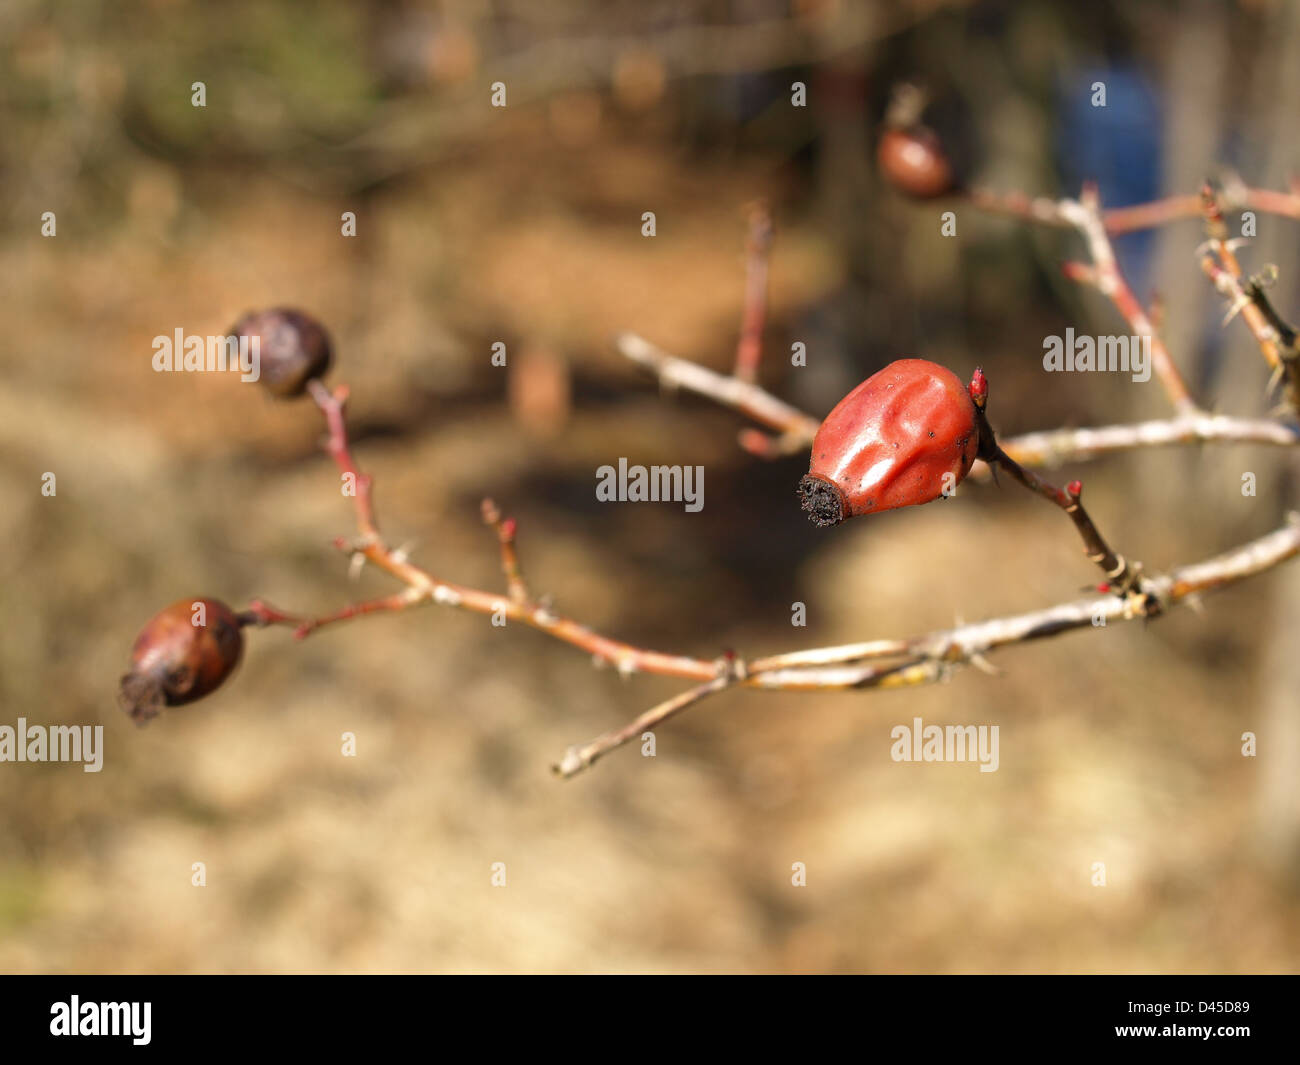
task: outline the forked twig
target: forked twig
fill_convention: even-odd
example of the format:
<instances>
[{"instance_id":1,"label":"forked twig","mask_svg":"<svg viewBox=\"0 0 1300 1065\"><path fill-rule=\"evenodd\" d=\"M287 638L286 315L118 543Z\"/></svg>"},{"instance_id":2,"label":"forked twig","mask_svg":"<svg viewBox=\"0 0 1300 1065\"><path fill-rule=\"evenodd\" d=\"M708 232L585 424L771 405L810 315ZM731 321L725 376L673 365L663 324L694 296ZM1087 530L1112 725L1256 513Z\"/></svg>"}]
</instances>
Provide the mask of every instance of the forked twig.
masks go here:
<instances>
[{"instance_id":1,"label":"forked twig","mask_svg":"<svg viewBox=\"0 0 1300 1065\"><path fill-rule=\"evenodd\" d=\"M752 661L742 679L721 678L684 693L646 713L623 728L606 733L584 745L572 747L552 769L566 779L676 713L730 687L807 692L915 687L945 680L957 667L979 663L996 648L1160 614L1175 604L1197 601L1197 595L1241 581L1300 554L1300 514L1291 514L1286 526L1219 556L1146 579L1147 593L1159 606L1150 611L1134 599L1110 595L1064 603L1041 610L988 620L902 640L885 640L776 655Z\"/></svg>"},{"instance_id":2,"label":"forked twig","mask_svg":"<svg viewBox=\"0 0 1300 1065\"><path fill-rule=\"evenodd\" d=\"M1067 512L1082 540L1089 558L1106 572L1107 595L917 636L782 653L746 661L728 653L711 659L656 652L604 636L532 599L522 575L516 549L516 525L485 499L482 518L496 533L508 593L502 595L445 582L385 545L374 516L371 481L353 459L345 421L346 387L331 391L313 380L310 393L327 421L327 448L344 477L351 476L359 539L336 541L338 546L388 572L406 586L403 591L313 618L290 615L255 600L244 616L262 625L291 625L300 638L323 626L373 613L435 603L524 623L630 673L640 671L692 679L696 685L596 739L571 748L554 768L559 776L572 777L604 755L710 696L734 687L802 691L905 687L931 683L1001 647L1121 620L1157 616L1170 606L1263 571L1300 553L1300 516L1291 515L1286 526L1217 557L1150 576L1111 549L1081 504L1082 483L1074 481L1062 491L1023 467L1027 464L1047 465L1136 448L1232 440L1294 447L1300 440L1296 428L1276 422L1210 415L1197 407L1151 322L1120 273L1108 235L1185 216L1189 205L1181 198L1103 213L1091 188L1077 202L974 195L976 206L1052 225L1074 227L1084 235L1092 262L1071 271L1107 294L1136 333L1151 339L1154 368L1177 412L1170 420L1032 433L997 443L982 416L982 458ZM777 435L746 429L741 438L746 449L769 457L796 453L809 447L820 422L760 388L753 380L757 366L766 283L765 235L752 233L746 303L735 371L730 377L666 353L641 337L624 333L616 342L623 355L654 373L665 387L687 389L739 412ZM1255 190L1237 191L1241 202L1300 217L1300 199L1272 200ZM1241 283L1219 247L1217 270ZM1260 299L1251 303L1270 322Z\"/></svg>"}]
</instances>

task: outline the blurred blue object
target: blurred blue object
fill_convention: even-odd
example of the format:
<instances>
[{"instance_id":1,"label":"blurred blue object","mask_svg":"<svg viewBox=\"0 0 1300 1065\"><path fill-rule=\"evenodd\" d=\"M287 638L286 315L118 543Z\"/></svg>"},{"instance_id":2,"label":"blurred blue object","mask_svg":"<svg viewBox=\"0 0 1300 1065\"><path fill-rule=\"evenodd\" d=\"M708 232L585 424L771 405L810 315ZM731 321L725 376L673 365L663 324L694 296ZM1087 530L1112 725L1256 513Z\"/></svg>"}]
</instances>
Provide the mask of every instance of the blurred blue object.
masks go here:
<instances>
[{"instance_id":1,"label":"blurred blue object","mask_svg":"<svg viewBox=\"0 0 1300 1065\"><path fill-rule=\"evenodd\" d=\"M1085 69L1064 76L1060 81L1059 122L1055 143L1058 168L1068 194L1075 195L1084 180L1097 181L1105 206L1122 206L1149 201L1160 196L1164 123L1158 91L1139 69L1125 62ZM1142 231L1119 238L1116 243L1122 266L1139 298L1144 298L1148 287L1154 234ZM1098 85L1104 86L1105 106L1096 104Z\"/></svg>"}]
</instances>

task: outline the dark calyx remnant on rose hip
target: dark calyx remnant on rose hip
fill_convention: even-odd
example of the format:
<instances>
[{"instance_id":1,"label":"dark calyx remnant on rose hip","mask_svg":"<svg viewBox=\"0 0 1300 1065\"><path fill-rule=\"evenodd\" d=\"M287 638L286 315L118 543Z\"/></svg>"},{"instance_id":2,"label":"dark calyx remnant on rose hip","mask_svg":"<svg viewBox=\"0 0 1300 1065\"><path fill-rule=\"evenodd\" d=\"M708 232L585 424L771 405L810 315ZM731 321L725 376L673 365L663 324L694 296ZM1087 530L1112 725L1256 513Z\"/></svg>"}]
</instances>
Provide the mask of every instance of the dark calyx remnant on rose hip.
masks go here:
<instances>
[{"instance_id":1,"label":"dark calyx remnant on rose hip","mask_svg":"<svg viewBox=\"0 0 1300 1065\"><path fill-rule=\"evenodd\" d=\"M843 493L837 486L823 478L811 475L804 475L799 482L798 489L801 506L814 524L820 527L831 527L844 521L847 515Z\"/></svg>"}]
</instances>

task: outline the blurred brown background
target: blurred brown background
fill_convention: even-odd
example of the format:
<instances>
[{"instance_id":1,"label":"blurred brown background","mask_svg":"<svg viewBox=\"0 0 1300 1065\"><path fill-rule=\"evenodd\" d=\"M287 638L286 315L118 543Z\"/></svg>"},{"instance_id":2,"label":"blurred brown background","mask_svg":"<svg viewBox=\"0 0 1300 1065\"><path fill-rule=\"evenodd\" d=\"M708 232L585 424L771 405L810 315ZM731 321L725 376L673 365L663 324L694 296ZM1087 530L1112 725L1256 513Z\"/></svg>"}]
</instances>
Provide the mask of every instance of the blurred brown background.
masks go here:
<instances>
[{"instance_id":1,"label":"blurred brown background","mask_svg":"<svg viewBox=\"0 0 1300 1065\"><path fill-rule=\"evenodd\" d=\"M340 626L296 645L287 630L253 632L241 672L214 697L137 731L113 703L137 628L162 605L195 594L319 613L393 588L379 573L352 583L330 539L353 528L310 403L275 403L233 378L152 372L154 335L221 333L246 309L286 303L320 314L334 334L357 445L388 537L447 580L500 588L496 548L477 515L484 494L518 517L525 574L565 612L619 638L699 656L760 653L915 632L1066 600L1094 579L1062 517L1011 486L967 485L959 499L821 533L804 520L793 496L803 459L761 464L734 444L741 419L690 397L665 396L612 352L610 335L625 328L720 370L730 367L739 323L746 204L765 197L776 217L764 383L818 414L854 384L903 353L989 373L1001 432L1161 416L1157 385L1041 373L1044 334L1124 331L1107 304L1059 279L1074 238L960 211L958 240L939 238L936 207L903 202L874 173L874 139L892 83L911 78L932 90L935 123L973 179L1003 189L1068 195L1093 176L1112 205L1192 190L1230 164L1253 184L1279 188L1299 168L1300 16L1284 2L1125 3L566 2L257 2L15 3L0 9L0 266L7 298L0 307L0 723L103 723L105 766L0 764L0 970L28 972L651 971L1295 971L1300 937L1298 568L1281 569L1149 626L1127 625L1008 650L996 679L971 670L932 690L855 695L725 694L659 730L657 759L627 747L565 785L547 773L565 747L625 721L685 685L593 670L586 655L532 632L437 607ZM1275 527L1296 500L1293 458L1260 448L1129 455L1081 467L1094 515L1116 545L1156 569L1205 557ZM1197 223L1119 243L1134 289L1164 294L1169 346L1207 407L1249 415L1266 411L1264 362L1196 269ZM1001 726L1001 769L892 763L889 730L914 719ZM618 461L704 464L706 507L595 503L595 468ZM1246 268L1278 263L1277 305L1300 310L1295 223L1261 217ZM1260 733L1260 758L1240 756L1244 730ZM793 341L808 344L808 369L788 368ZM489 365L492 342L508 344L509 369ZM507 84L508 108L487 106L494 81ZM1241 472L1259 475L1259 496L1240 496ZM40 237L41 212L57 213L57 238ZM358 236L340 237L341 212L356 211ZM357 733L358 758L340 757L342 732ZM640 236L641 212L657 212L658 236ZM808 107L790 107L792 82L807 83ZM793 602L807 603L809 627L790 627ZM491 863L506 862L508 887L490 886ZM807 863L808 886L791 887L791 863ZM1088 104L1097 80L1109 86L1105 110ZM40 496L42 472L57 473L57 497ZM190 106L192 82L206 82L207 107Z\"/></svg>"}]
</instances>

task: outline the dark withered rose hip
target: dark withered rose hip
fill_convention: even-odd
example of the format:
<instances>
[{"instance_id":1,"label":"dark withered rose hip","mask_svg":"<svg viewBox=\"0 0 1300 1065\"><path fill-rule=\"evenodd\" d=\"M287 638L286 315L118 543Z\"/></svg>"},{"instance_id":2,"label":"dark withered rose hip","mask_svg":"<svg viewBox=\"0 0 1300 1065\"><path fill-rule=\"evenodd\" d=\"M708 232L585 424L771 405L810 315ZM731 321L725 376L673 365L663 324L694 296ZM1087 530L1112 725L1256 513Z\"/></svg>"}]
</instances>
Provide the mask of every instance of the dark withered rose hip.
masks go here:
<instances>
[{"instance_id":1,"label":"dark withered rose hip","mask_svg":"<svg viewBox=\"0 0 1300 1065\"><path fill-rule=\"evenodd\" d=\"M951 370L923 359L904 359L893 362L848 393L822 423L814 439L809 473L802 478L798 489L802 506L815 525L832 526L852 517L929 502L952 490L969 472L980 448L980 422L973 396ZM977 382L984 383L983 375L977 370Z\"/></svg>"},{"instance_id":2,"label":"dark withered rose hip","mask_svg":"<svg viewBox=\"0 0 1300 1065\"><path fill-rule=\"evenodd\" d=\"M218 688L234 670L241 657L244 643L240 620L223 602L208 598L192 598L178 601L154 616L139 634L133 647L131 671L121 678L119 696L122 707L137 723L143 724L168 707L180 706L202 698Z\"/></svg>"},{"instance_id":3,"label":"dark withered rose hip","mask_svg":"<svg viewBox=\"0 0 1300 1065\"><path fill-rule=\"evenodd\" d=\"M245 314L230 331L236 336L258 337L260 346L260 382L274 395L285 399L303 394L309 380L323 376L332 364L332 347L328 334L320 322L303 312L285 307Z\"/></svg>"},{"instance_id":4,"label":"dark withered rose hip","mask_svg":"<svg viewBox=\"0 0 1300 1065\"><path fill-rule=\"evenodd\" d=\"M954 173L938 137L926 127L918 126L906 129L888 129L882 134L878 147L878 163L887 180L900 192L915 199L932 199L946 195L955 188Z\"/></svg>"}]
</instances>

